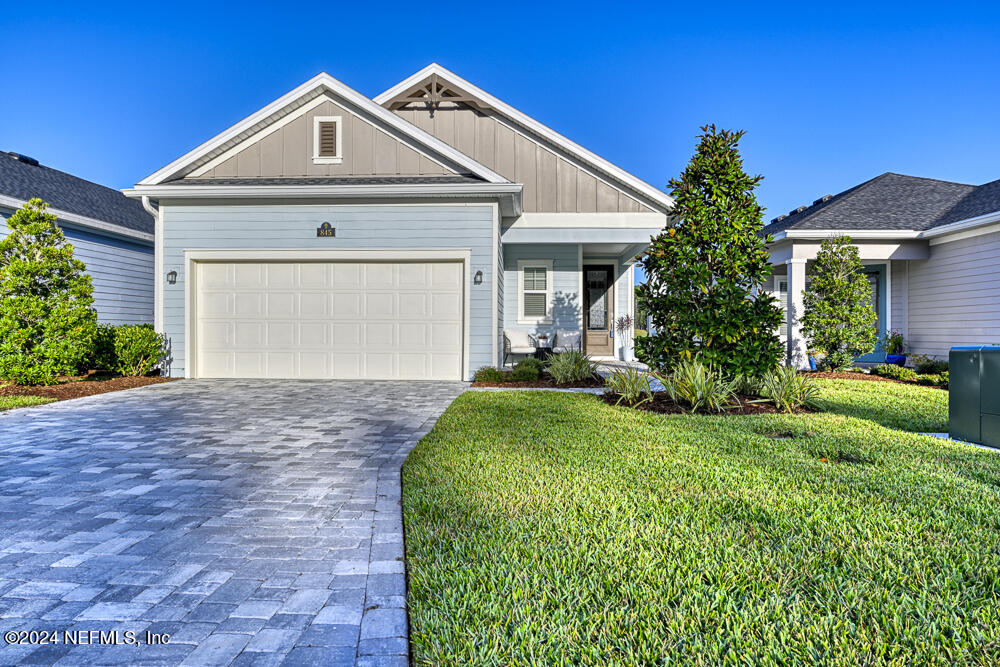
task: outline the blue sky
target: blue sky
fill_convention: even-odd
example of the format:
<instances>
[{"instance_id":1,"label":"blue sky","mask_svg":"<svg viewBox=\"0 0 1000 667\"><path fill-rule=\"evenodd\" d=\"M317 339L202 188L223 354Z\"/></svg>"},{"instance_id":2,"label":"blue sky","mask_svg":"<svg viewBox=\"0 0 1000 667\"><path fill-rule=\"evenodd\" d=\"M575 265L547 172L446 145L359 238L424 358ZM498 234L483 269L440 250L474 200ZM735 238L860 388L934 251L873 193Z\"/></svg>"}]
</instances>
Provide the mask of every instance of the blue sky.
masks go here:
<instances>
[{"instance_id":1,"label":"blue sky","mask_svg":"<svg viewBox=\"0 0 1000 667\"><path fill-rule=\"evenodd\" d=\"M0 149L26 153L49 165L113 187L127 187L323 69L370 97L435 60L597 153L659 187L685 167L703 123L747 130L743 148L747 170L767 177L758 192L769 218L887 171L979 184L1000 177L1000 8L994 3L799 3L763 5L759 3L446 3L245 3L234 4L96 3L81 10L76 3L17 3L0 14L0 77L6 92L0 111Z\"/></svg>"}]
</instances>

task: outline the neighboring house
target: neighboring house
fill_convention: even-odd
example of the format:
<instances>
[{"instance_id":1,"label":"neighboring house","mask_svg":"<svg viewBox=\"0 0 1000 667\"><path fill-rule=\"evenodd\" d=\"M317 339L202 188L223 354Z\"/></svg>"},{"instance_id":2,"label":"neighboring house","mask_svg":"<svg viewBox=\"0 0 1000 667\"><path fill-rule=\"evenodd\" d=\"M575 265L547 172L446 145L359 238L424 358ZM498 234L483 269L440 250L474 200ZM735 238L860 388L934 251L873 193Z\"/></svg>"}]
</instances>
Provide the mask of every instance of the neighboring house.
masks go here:
<instances>
[{"instance_id":1,"label":"neighboring house","mask_svg":"<svg viewBox=\"0 0 1000 667\"><path fill-rule=\"evenodd\" d=\"M172 351L171 376L213 377L470 379L477 367L502 364L505 330L538 333L585 331L583 350L598 358L617 354L611 332L615 316L633 311L634 258L665 225L671 198L438 65L431 65L371 100L323 72L125 191L157 211L156 327L168 336Z\"/></svg>"},{"instance_id":2,"label":"neighboring house","mask_svg":"<svg viewBox=\"0 0 1000 667\"><path fill-rule=\"evenodd\" d=\"M85 263L87 272L92 278L94 289L94 305L100 322L115 324L152 323L153 317L153 279L154 251L153 218L138 201L128 199L120 192L48 167L31 158L15 153L0 153L0 218L5 219L31 199L38 198L49 204L48 211L58 217L58 224L75 250L75 256ZM7 225L0 219L0 239L9 233Z\"/></svg>"},{"instance_id":3,"label":"neighboring house","mask_svg":"<svg viewBox=\"0 0 1000 667\"><path fill-rule=\"evenodd\" d=\"M808 280L809 268L823 239L848 234L858 248L871 284L882 338L888 330L899 330L905 337L908 353L947 359L950 346L1000 343L1000 180L979 186L887 173L834 196L828 196L775 219L763 230L775 239L770 249L774 273L774 290L791 316L791 326L781 329L791 363L806 365L806 346L797 323L802 309L802 289ZM868 362L884 360L884 349L859 359Z\"/></svg>"}]
</instances>

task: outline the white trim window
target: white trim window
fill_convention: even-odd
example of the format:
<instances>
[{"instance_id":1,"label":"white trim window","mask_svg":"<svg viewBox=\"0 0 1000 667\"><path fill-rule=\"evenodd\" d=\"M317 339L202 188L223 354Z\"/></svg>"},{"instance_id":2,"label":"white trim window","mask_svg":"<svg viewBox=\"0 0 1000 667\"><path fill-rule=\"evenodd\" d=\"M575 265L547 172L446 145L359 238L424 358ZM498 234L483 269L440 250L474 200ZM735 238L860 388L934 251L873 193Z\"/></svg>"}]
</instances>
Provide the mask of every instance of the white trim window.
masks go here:
<instances>
[{"instance_id":1,"label":"white trim window","mask_svg":"<svg viewBox=\"0 0 1000 667\"><path fill-rule=\"evenodd\" d=\"M313 121L313 164L341 164L343 159L342 148L342 116L314 116Z\"/></svg>"},{"instance_id":2,"label":"white trim window","mask_svg":"<svg viewBox=\"0 0 1000 667\"><path fill-rule=\"evenodd\" d=\"M553 268L553 260L518 260L518 323L525 324L544 324L551 323Z\"/></svg>"}]
</instances>

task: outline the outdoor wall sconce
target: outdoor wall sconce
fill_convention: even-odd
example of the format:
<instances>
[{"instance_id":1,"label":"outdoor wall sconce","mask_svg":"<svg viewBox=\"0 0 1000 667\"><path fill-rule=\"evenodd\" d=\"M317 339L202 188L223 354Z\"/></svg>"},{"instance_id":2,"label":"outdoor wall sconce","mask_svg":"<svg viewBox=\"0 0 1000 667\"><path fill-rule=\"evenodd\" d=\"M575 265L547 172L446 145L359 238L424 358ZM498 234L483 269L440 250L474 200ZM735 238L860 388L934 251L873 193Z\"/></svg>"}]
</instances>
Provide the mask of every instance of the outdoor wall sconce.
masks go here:
<instances>
[{"instance_id":1,"label":"outdoor wall sconce","mask_svg":"<svg viewBox=\"0 0 1000 667\"><path fill-rule=\"evenodd\" d=\"M170 270L166 275L167 283L171 285L175 285L177 278L178 273L174 270Z\"/></svg>"},{"instance_id":2,"label":"outdoor wall sconce","mask_svg":"<svg viewBox=\"0 0 1000 667\"><path fill-rule=\"evenodd\" d=\"M482 284L483 280L483 272L480 270L475 273L474 280L474 285L478 285Z\"/></svg>"}]
</instances>

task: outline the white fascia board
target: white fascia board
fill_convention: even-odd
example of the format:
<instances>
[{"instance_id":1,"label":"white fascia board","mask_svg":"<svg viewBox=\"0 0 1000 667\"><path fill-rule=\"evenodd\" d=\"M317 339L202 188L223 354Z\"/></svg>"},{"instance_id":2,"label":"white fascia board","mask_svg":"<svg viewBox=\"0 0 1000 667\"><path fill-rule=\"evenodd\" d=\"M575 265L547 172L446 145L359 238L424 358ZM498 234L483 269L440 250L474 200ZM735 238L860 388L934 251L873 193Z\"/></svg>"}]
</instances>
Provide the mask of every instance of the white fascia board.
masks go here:
<instances>
[{"instance_id":1,"label":"white fascia board","mask_svg":"<svg viewBox=\"0 0 1000 667\"><path fill-rule=\"evenodd\" d=\"M77 226L93 229L111 235L153 243L155 235L130 229L114 224L50 207L46 211L60 219ZM0 205L16 209L23 207L28 202L4 195L0 195Z\"/></svg>"},{"instance_id":2,"label":"white fascia board","mask_svg":"<svg viewBox=\"0 0 1000 667\"><path fill-rule=\"evenodd\" d=\"M662 231L667 223L667 215L662 213L568 213L526 212L504 228L600 228L623 229L635 228Z\"/></svg>"},{"instance_id":3,"label":"white fascia board","mask_svg":"<svg viewBox=\"0 0 1000 667\"><path fill-rule=\"evenodd\" d=\"M257 124L280 111L297 100L308 95L318 89L325 88L345 100L363 109L376 118L449 160L492 183L508 183L508 180L449 145L417 127L324 72L321 73L187 153L141 181L138 185L156 185L164 182Z\"/></svg>"},{"instance_id":4,"label":"white fascia board","mask_svg":"<svg viewBox=\"0 0 1000 667\"><path fill-rule=\"evenodd\" d=\"M521 214L521 200L522 184L506 183L458 184L341 185L184 185L180 184L160 185L140 185L121 191L127 196L135 198L147 197L159 200L164 199L286 198L291 199L320 198L368 198L375 199L398 198L498 198L504 216L516 216Z\"/></svg>"},{"instance_id":5,"label":"white fascia board","mask_svg":"<svg viewBox=\"0 0 1000 667\"><path fill-rule=\"evenodd\" d=\"M921 235L922 238L933 238L945 235L969 230L978 227L995 223L1000 222L1000 211L996 211L990 213L959 221L924 231Z\"/></svg>"},{"instance_id":6,"label":"white fascia board","mask_svg":"<svg viewBox=\"0 0 1000 667\"><path fill-rule=\"evenodd\" d=\"M434 74L471 95L478 98L501 114L521 125L589 165L650 198L668 209L675 205L672 197L579 145L562 135L436 63L431 64L374 98L375 102L380 105L384 104L429 76Z\"/></svg>"},{"instance_id":7,"label":"white fascia board","mask_svg":"<svg viewBox=\"0 0 1000 667\"><path fill-rule=\"evenodd\" d=\"M819 240L842 236L848 236L854 239L916 239L921 237L922 232L915 230L838 230L834 229L822 230L793 230L783 231L773 235L772 241L776 242L786 239Z\"/></svg>"}]
</instances>

